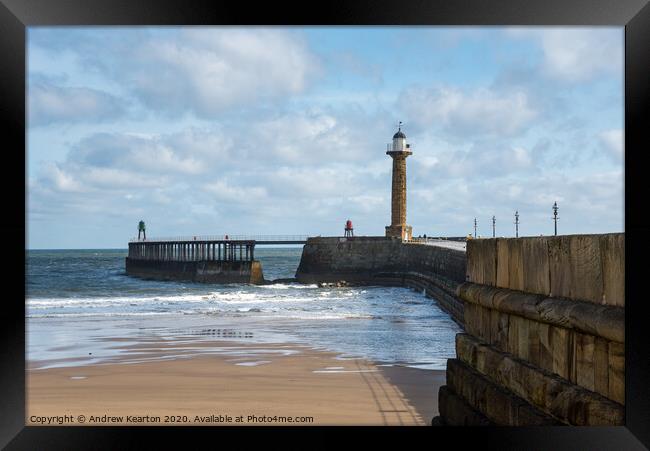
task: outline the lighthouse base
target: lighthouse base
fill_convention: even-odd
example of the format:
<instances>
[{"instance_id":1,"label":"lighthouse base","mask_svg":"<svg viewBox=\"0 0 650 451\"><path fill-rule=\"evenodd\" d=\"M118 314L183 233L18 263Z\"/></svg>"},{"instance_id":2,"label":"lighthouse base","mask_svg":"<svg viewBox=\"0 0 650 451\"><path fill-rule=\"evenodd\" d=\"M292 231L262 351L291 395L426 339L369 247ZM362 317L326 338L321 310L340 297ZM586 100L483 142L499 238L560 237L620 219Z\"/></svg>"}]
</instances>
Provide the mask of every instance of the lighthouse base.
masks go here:
<instances>
[{"instance_id":1,"label":"lighthouse base","mask_svg":"<svg viewBox=\"0 0 650 451\"><path fill-rule=\"evenodd\" d=\"M385 227L386 231L386 237L395 237L399 238L403 240L411 240L412 236L412 227L408 225L393 225Z\"/></svg>"}]
</instances>

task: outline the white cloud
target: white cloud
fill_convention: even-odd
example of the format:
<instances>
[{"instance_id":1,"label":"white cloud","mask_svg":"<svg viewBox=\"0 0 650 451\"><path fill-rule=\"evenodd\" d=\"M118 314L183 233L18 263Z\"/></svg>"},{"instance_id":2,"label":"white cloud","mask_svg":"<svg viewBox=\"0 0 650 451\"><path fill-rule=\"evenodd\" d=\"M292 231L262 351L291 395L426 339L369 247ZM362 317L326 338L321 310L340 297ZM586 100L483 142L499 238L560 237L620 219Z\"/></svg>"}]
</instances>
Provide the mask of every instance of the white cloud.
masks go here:
<instances>
[{"instance_id":1,"label":"white cloud","mask_svg":"<svg viewBox=\"0 0 650 451\"><path fill-rule=\"evenodd\" d=\"M228 108L242 104L252 104L294 95L303 91L319 66L317 59L310 53L297 34L285 31L265 29L236 29L219 27L183 30L171 40L157 36L134 44L125 54L114 55L121 60L120 73L113 74L117 79L123 80L146 105L154 109L160 109L174 116L188 110L203 118L215 117Z\"/></svg>"},{"instance_id":2,"label":"white cloud","mask_svg":"<svg viewBox=\"0 0 650 451\"><path fill-rule=\"evenodd\" d=\"M303 112L285 114L250 124L246 128L251 132L245 137L248 141L246 148L258 154L258 156L272 162L283 164L305 164L317 162L321 163L323 158L334 160L340 160L358 159L361 155L362 148L355 146L355 132L349 125L343 124L333 115L323 112Z\"/></svg>"},{"instance_id":3,"label":"white cloud","mask_svg":"<svg viewBox=\"0 0 650 451\"><path fill-rule=\"evenodd\" d=\"M82 185L72 175L67 173L57 164L53 162L49 162L43 169L40 176L40 179L44 184L62 192L82 192ZM37 186L37 183L32 184Z\"/></svg>"},{"instance_id":4,"label":"white cloud","mask_svg":"<svg viewBox=\"0 0 650 451\"><path fill-rule=\"evenodd\" d=\"M418 158L413 158L411 164L416 175L425 179L433 176L440 179L478 177L485 179L500 178L511 174L522 173L534 174L538 169L540 162L540 156L521 146L508 146L507 139L503 141L476 141L458 149L448 149L435 143L422 145L421 149L440 149L434 154L415 155Z\"/></svg>"},{"instance_id":5,"label":"white cloud","mask_svg":"<svg viewBox=\"0 0 650 451\"><path fill-rule=\"evenodd\" d=\"M28 87L28 100L29 126L40 126L54 123L71 122L90 122L94 123L117 118L123 114L124 110L122 105L123 101L103 91L82 87L68 87L58 86L44 82L30 81Z\"/></svg>"},{"instance_id":6,"label":"white cloud","mask_svg":"<svg viewBox=\"0 0 650 451\"><path fill-rule=\"evenodd\" d=\"M619 161L623 157L624 149L624 135L622 129L612 129L601 132L598 137L602 146L610 157L612 157L615 161Z\"/></svg>"},{"instance_id":7,"label":"white cloud","mask_svg":"<svg viewBox=\"0 0 650 451\"><path fill-rule=\"evenodd\" d=\"M115 190L156 188L169 179L167 177L155 177L145 176L139 171L135 170L95 167L82 167L75 165L68 165L67 168L78 176L80 181L87 187L92 189L111 190Z\"/></svg>"},{"instance_id":8,"label":"white cloud","mask_svg":"<svg viewBox=\"0 0 650 451\"><path fill-rule=\"evenodd\" d=\"M179 117L188 112L205 119L218 119L220 114L242 105L257 106L270 102L277 102L305 91L312 80L322 74L322 64L315 54L310 51L301 32L287 29L252 27L188 27L180 29L133 28L116 33L111 30L84 29L60 31L44 29L30 34L30 46L37 52L42 51L50 57L71 59L79 68L92 77L97 75L109 82L109 86L129 93L152 112L163 117ZM34 91L46 112L62 120L89 117L82 111L96 104L108 103L108 93L82 88L87 90L64 93ZM72 93L78 105L69 105Z\"/></svg>"},{"instance_id":9,"label":"white cloud","mask_svg":"<svg viewBox=\"0 0 650 451\"><path fill-rule=\"evenodd\" d=\"M540 42L543 55L543 69L546 74L554 78L570 82L587 81L602 73L622 74L623 68L623 28L581 28L552 27L539 29L531 28L514 28L507 31L510 36L532 38Z\"/></svg>"},{"instance_id":10,"label":"white cloud","mask_svg":"<svg viewBox=\"0 0 650 451\"><path fill-rule=\"evenodd\" d=\"M244 203L248 204L253 203L259 203L267 198L267 191L265 187L261 186L249 186L243 185L237 186L232 184L227 181L222 179L215 182L209 183L203 186L203 189L217 200L232 203Z\"/></svg>"},{"instance_id":11,"label":"white cloud","mask_svg":"<svg viewBox=\"0 0 650 451\"><path fill-rule=\"evenodd\" d=\"M400 97L399 103L404 106L408 122L422 128L438 128L455 137L465 139L469 136L483 135L496 136L512 136L526 129L538 115L524 90L512 90L501 92L481 88L470 91L464 91L456 87L448 87L430 88L412 87L405 90Z\"/></svg>"},{"instance_id":12,"label":"white cloud","mask_svg":"<svg viewBox=\"0 0 650 451\"><path fill-rule=\"evenodd\" d=\"M70 161L86 167L121 169L147 174L152 173L167 173L198 174L206 169L198 160L191 155L187 155L158 138L145 138L128 134L110 133L98 133L84 139L75 145L69 156Z\"/></svg>"},{"instance_id":13,"label":"white cloud","mask_svg":"<svg viewBox=\"0 0 650 451\"><path fill-rule=\"evenodd\" d=\"M317 168L299 168L281 167L267 176L267 182L275 194L281 197L289 198L293 196L299 196L303 198L340 197L347 193L353 193L357 191L354 181L354 171L349 168L344 168L330 164Z\"/></svg>"}]
</instances>

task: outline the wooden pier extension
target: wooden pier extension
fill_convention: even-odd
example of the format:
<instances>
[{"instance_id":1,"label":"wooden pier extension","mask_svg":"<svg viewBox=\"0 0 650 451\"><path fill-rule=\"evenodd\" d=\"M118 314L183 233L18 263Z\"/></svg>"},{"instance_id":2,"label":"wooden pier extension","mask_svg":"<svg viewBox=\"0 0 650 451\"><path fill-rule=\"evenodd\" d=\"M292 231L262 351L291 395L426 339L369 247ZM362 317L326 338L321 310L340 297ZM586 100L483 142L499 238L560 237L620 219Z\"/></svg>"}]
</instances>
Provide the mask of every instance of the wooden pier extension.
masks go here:
<instances>
[{"instance_id":1,"label":"wooden pier extension","mask_svg":"<svg viewBox=\"0 0 650 451\"><path fill-rule=\"evenodd\" d=\"M259 284L264 282L261 263L254 259L255 240L180 239L176 240L165 239L143 241L133 239L129 244L129 251L126 260L126 274L147 279L166 280L182 280L211 283L248 283Z\"/></svg>"}]
</instances>

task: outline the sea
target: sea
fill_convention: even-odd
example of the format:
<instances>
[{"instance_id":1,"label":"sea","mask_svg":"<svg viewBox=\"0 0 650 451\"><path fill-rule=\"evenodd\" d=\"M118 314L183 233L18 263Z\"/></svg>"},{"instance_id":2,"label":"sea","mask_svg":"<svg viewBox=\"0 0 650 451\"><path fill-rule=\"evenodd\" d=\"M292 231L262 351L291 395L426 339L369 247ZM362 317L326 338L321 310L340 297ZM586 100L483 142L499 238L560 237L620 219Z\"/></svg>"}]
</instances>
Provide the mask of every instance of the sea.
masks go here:
<instances>
[{"instance_id":1,"label":"sea","mask_svg":"<svg viewBox=\"0 0 650 451\"><path fill-rule=\"evenodd\" d=\"M180 354L171 358L216 352L224 352L224 346L209 347L206 342L244 342L258 345L273 344L301 345L334 352L342 359L365 358L383 365L396 365L427 369L445 369L447 359L455 356L455 335L462 330L436 303L421 292L406 288L376 286L328 288L296 283L281 283L268 285L220 284L145 280L125 275L126 249L89 249L85 250L30 250L26 252L26 321L27 359L30 369L105 363L116 360L129 362L131 345L146 342L174 342ZM261 261L265 278L269 280L295 277L303 247L259 247L255 257Z\"/></svg>"}]
</instances>

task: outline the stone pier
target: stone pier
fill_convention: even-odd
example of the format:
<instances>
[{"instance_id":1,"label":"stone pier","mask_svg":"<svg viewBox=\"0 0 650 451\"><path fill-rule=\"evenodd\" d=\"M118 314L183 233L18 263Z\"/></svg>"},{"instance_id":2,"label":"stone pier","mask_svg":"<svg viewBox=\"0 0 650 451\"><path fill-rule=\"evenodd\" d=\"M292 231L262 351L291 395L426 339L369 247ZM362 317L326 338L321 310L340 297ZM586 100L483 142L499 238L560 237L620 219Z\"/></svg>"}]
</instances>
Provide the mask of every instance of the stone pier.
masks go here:
<instances>
[{"instance_id":1,"label":"stone pier","mask_svg":"<svg viewBox=\"0 0 650 451\"><path fill-rule=\"evenodd\" d=\"M457 286L457 296L463 301L465 333L456 336L456 358L447 362L447 384L439 392L440 417L433 420L435 424L460 425L620 425L624 424L625 398L625 343L624 234L605 234L509 239L480 239L467 242L467 282Z\"/></svg>"},{"instance_id":2,"label":"stone pier","mask_svg":"<svg viewBox=\"0 0 650 451\"><path fill-rule=\"evenodd\" d=\"M463 306L456 294L457 287L465 281L466 269L465 251L436 246L404 242L400 238L372 237L359 236L346 238L332 237L323 237L309 238L304 246L300 264L296 273L297 280L302 283L335 282L344 281L349 284L366 285L403 286L419 290L436 300L442 309L446 311L459 323L463 323Z\"/></svg>"}]
</instances>

